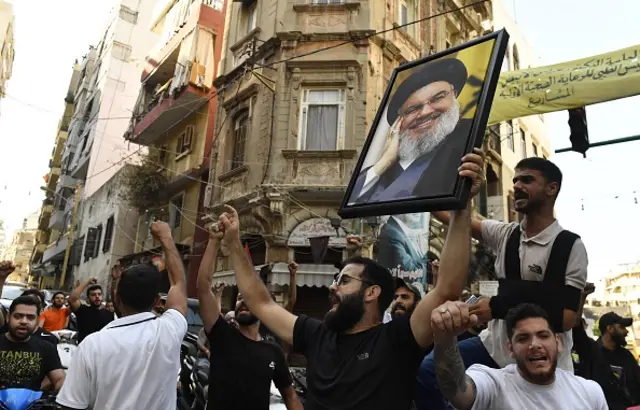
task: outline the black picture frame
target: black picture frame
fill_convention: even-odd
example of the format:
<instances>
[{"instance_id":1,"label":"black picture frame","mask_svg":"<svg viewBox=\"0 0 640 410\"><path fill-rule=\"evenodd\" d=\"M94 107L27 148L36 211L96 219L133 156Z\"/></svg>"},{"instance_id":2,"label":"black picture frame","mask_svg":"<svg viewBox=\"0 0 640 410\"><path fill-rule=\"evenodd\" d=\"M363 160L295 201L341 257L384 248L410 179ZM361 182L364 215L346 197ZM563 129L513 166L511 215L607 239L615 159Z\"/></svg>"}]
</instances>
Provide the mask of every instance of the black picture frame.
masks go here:
<instances>
[{"instance_id":1,"label":"black picture frame","mask_svg":"<svg viewBox=\"0 0 640 410\"><path fill-rule=\"evenodd\" d=\"M490 111L500 74L502 65L508 44L510 35L503 29L433 55L427 56L403 65L394 69L388 85L362 150L338 212L341 218L360 218L364 217L445 210L452 210L464 208L469 198L471 183L470 179L457 176L454 188L449 194L440 195L404 198L379 202L366 201L362 203L349 203L357 181L368 153L374 140L384 113L390 101L392 91L400 73L459 53L464 50L474 47L487 42L494 41L488 62L485 76L477 99L477 103L465 146L463 156L482 146Z\"/></svg>"}]
</instances>

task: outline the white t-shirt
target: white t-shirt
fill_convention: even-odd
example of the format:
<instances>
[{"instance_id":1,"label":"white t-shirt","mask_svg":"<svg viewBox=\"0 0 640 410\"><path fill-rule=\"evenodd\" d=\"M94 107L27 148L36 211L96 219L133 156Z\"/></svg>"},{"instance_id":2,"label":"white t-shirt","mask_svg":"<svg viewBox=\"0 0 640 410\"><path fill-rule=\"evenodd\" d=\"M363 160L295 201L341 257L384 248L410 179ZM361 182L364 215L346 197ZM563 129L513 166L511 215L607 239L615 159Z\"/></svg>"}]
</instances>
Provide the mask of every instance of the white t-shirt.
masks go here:
<instances>
[{"instance_id":1,"label":"white t-shirt","mask_svg":"<svg viewBox=\"0 0 640 410\"><path fill-rule=\"evenodd\" d=\"M563 229L557 220L534 237L528 238L522 225L519 252L521 264L521 276L523 280L536 281L543 280L553 243L558 235ZM492 220L483 220L481 224L482 237L485 245L496 253L495 271L498 278L505 278L505 250L509 237L518 224L514 223L507 224ZM501 367L514 363L510 356L507 348L508 342L505 321L498 319L494 319L488 323L487 329L480 333L480 337L486 349L495 362ZM565 284L582 290L586 284L588 262L586 249L582 241L578 238L572 247L569 257L565 279ZM573 364L570 353L573 343L571 329L559 335L563 345L558 358L558 367L573 373Z\"/></svg>"},{"instance_id":2,"label":"white t-shirt","mask_svg":"<svg viewBox=\"0 0 640 410\"><path fill-rule=\"evenodd\" d=\"M57 403L70 408L102 410L107 409L130 410L144 409L165 410L175 410L177 401L177 376L180 370L180 349L183 338L187 331L187 322L184 316L174 309L168 309L158 318L151 311L117 319L98 332L89 335L78 347L73 357L63 386L56 399Z\"/></svg>"},{"instance_id":3,"label":"white t-shirt","mask_svg":"<svg viewBox=\"0 0 640 410\"><path fill-rule=\"evenodd\" d=\"M556 369L556 379L551 385L539 385L528 382L519 373L516 365L509 365L502 369L494 369L481 365L472 365L465 373L471 377L476 385L476 399L471 410L539 410L543 409L556 410L608 410L608 406L601 388L596 382L584 379L564 370Z\"/></svg>"}]
</instances>

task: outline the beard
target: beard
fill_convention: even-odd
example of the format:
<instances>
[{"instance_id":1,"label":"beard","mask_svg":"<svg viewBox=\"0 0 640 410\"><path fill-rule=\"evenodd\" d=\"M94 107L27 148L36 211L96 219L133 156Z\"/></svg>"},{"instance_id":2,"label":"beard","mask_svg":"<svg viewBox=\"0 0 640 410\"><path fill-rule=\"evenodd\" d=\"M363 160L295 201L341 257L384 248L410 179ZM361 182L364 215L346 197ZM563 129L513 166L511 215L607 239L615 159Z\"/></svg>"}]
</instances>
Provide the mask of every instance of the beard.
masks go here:
<instances>
[{"instance_id":1,"label":"beard","mask_svg":"<svg viewBox=\"0 0 640 410\"><path fill-rule=\"evenodd\" d=\"M249 326L254 324L258 322L259 319L254 315L252 313L246 314L239 314L236 312L235 316L235 320L239 325L244 326Z\"/></svg>"},{"instance_id":2,"label":"beard","mask_svg":"<svg viewBox=\"0 0 640 410\"><path fill-rule=\"evenodd\" d=\"M540 372L531 372L527 366L526 359L517 357L515 358L518 369L523 377L528 381L535 384L541 385L545 385L549 384L554 381L557 364L557 355L551 361L551 365L548 371Z\"/></svg>"},{"instance_id":3,"label":"beard","mask_svg":"<svg viewBox=\"0 0 640 410\"><path fill-rule=\"evenodd\" d=\"M627 341L625 336L621 334L616 334L612 336L612 338L613 342L617 345L621 347L626 347L627 345Z\"/></svg>"},{"instance_id":4,"label":"beard","mask_svg":"<svg viewBox=\"0 0 640 410\"><path fill-rule=\"evenodd\" d=\"M405 316L409 318L415 309L415 304L411 306L411 307L407 309L405 305L401 303L397 303L399 304L395 304L392 308L391 313L392 318L396 318Z\"/></svg>"},{"instance_id":5,"label":"beard","mask_svg":"<svg viewBox=\"0 0 640 410\"><path fill-rule=\"evenodd\" d=\"M523 214L526 214L541 208L544 202L544 198L536 195L532 196L522 191L516 190L514 193L514 199L513 204L516 211Z\"/></svg>"},{"instance_id":6,"label":"beard","mask_svg":"<svg viewBox=\"0 0 640 410\"><path fill-rule=\"evenodd\" d=\"M33 327L27 327L27 333L22 335L17 333L17 328L13 328L9 325L9 333L14 340L20 341L24 341L28 339L32 335L36 328L35 326Z\"/></svg>"},{"instance_id":7,"label":"beard","mask_svg":"<svg viewBox=\"0 0 640 410\"><path fill-rule=\"evenodd\" d=\"M355 294L347 295L340 299L335 311L330 310L325 316L324 321L325 325L330 329L336 332L343 332L351 328L361 319L364 314L364 290L361 290ZM338 296L333 293L330 297L333 299Z\"/></svg>"},{"instance_id":8,"label":"beard","mask_svg":"<svg viewBox=\"0 0 640 410\"><path fill-rule=\"evenodd\" d=\"M440 115L437 125L433 129L424 131L419 136L413 136L413 130L409 128L401 132L399 136L398 158L403 161L412 161L421 156L429 153L435 150L444 140L447 136L453 132L459 121L460 117L460 106L458 101L454 100L452 107Z\"/></svg>"}]
</instances>

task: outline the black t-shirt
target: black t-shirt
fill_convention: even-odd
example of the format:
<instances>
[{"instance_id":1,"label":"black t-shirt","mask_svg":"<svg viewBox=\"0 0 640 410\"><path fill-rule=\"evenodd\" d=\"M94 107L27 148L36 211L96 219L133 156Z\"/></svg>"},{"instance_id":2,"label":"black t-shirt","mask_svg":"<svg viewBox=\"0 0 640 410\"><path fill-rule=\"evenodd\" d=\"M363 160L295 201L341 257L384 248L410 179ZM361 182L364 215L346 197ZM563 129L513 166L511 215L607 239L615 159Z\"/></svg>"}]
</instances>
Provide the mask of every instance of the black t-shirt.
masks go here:
<instances>
[{"instance_id":1,"label":"black t-shirt","mask_svg":"<svg viewBox=\"0 0 640 410\"><path fill-rule=\"evenodd\" d=\"M51 343L55 346L59 343L59 339L51 333L39 327L38 329L31 335ZM0 329L0 334L6 334L9 330L8 324L4 324Z\"/></svg>"},{"instance_id":2,"label":"black t-shirt","mask_svg":"<svg viewBox=\"0 0 640 410\"><path fill-rule=\"evenodd\" d=\"M621 384L625 386L634 405L640 404L640 368L633 354L628 350L622 347L620 347L612 351L607 349L602 346L602 341L599 339L598 344L605 358L611 367L616 370L613 372L618 375Z\"/></svg>"},{"instance_id":3,"label":"black t-shirt","mask_svg":"<svg viewBox=\"0 0 640 410\"><path fill-rule=\"evenodd\" d=\"M14 342L7 339L6 334L0 334L0 388L25 388L33 390L40 390L41 384L46 374L53 370L62 369L61 364L56 347L52 344L38 337L31 337L25 342Z\"/></svg>"},{"instance_id":4,"label":"black t-shirt","mask_svg":"<svg viewBox=\"0 0 640 410\"><path fill-rule=\"evenodd\" d=\"M307 359L307 381L308 389L305 410L407 410L411 408L416 375L417 370L424 356L425 350L417 344L410 327L409 318L401 317L356 334L341 334L327 328L321 321L302 315L296 321L294 329L294 351L305 355Z\"/></svg>"},{"instance_id":5,"label":"black t-shirt","mask_svg":"<svg viewBox=\"0 0 640 410\"><path fill-rule=\"evenodd\" d=\"M279 390L292 386L292 380L284 353L278 345L272 342L250 340L229 324L221 317L216 322L208 335L210 343L210 372L208 392L208 410L268 410L270 403L271 380Z\"/></svg>"},{"instance_id":6,"label":"black t-shirt","mask_svg":"<svg viewBox=\"0 0 640 410\"><path fill-rule=\"evenodd\" d=\"M90 334L99 331L109 323L114 320L114 314L105 308L98 308L82 305L74 312L76 316L78 331L78 341L79 343Z\"/></svg>"}]
</instances>

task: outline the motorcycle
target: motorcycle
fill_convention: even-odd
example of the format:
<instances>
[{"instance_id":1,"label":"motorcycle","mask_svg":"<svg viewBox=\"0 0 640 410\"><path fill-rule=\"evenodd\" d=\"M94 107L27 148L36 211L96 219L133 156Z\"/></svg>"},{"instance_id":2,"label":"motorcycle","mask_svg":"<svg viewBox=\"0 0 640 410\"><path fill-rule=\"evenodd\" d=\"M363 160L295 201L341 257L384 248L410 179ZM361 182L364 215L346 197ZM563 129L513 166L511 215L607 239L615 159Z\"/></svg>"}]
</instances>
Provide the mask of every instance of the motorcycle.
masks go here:
<instances>
[{"instance_id":1,"label":"motorcycle","mask_svg":"<svg viewBox=\"0 0 640 410\"><path fill-rule=\"evenodd\" d=\"M195 360L190 380L191 384L191 390L193 393L194 399L191 406L191 410L203 410L207 408L208 390L210 366L209 360L205 358L199 358Z\"/></svg>"},{"instance_id":2,"label":"motorcycle","mask_svg":"<svg viewBox=\"0 0 640 410\"><path fill-rule=\"evenodd\" d=\"M306 397L307 389L306 372L306 368L298 367L291 367L290 371L293 381L293 385L296 392L302 404L304 405Z\"/></svg>"},{"instance_id":3,"label":"motorcycle","mask_svg":"<svg viewBox=\"0 0 640 410\"><path fill-rule=\"evenodd\" d=\"M77 337L77 332L75 331L65 329L57 331L50 332L57 337L59 341L57 347L58 353L63 367L65 371L67 371L78 344Z\"/></svg>"},{"instance_id":4,"label":"motorcycle","mask_svg":"<svg viewBox=\"0 0 640 410\"><path fill-rule=\"evenodd\" d=\"M0 390L0 410L53 410L58 408L58 406L55 402L55 396L48 396L43 398L43 392L20 388L11 388Z\"/></svg>"}]
</instances>

